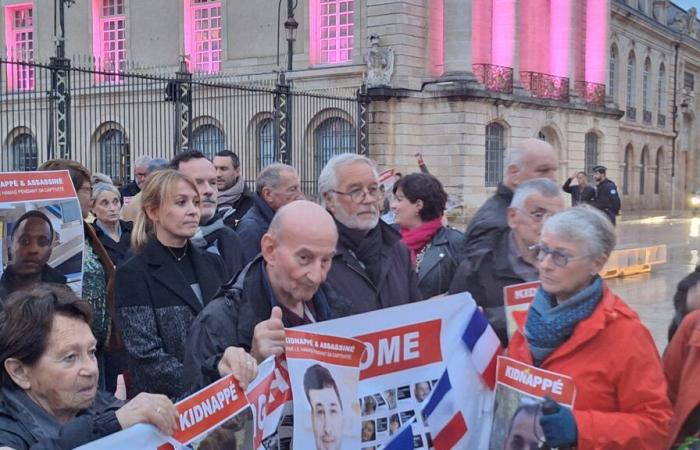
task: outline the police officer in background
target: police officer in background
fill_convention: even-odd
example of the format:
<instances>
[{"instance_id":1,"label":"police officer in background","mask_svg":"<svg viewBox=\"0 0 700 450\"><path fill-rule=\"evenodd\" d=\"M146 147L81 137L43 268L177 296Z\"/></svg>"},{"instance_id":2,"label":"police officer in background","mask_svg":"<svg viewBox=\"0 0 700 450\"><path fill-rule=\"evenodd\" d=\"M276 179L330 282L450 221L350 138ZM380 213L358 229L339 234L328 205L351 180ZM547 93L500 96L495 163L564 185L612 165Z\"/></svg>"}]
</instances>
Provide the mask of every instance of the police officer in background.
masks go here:
<instances>
[{"instance_id":1,"label":"police officer in background","mask_svg":"<svg viewBox=\"0 0 700 450\"><path fill-rule=\"evenodd\" d=\"M593 177L596 183L596 194L594 199L592 200L591 205L604 212L614 225L616 224L616 217L620 212L621 202L617 188L614 182L606 178L606 167L598 165L593 168Z\"/></svg>"}]
</instances>

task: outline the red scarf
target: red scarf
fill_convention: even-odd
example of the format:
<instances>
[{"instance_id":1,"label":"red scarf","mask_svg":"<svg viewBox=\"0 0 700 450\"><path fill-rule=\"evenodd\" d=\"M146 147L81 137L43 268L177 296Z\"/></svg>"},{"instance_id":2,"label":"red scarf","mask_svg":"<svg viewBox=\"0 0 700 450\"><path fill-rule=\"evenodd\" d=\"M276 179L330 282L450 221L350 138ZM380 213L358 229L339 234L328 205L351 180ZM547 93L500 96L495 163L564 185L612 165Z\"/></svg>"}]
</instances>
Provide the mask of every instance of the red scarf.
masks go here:
<instances>
[{"instance_id":1,"label":"red scarf","mask_svg":"<svg viewBox=\"0 0 700 450\"><path fill-rule=\"evenodd\" d=\"M415 267L416 256L432 239L439 229L443 226L442 221L442 217L437 218L423 223L421 225L413 229L403 228L400 229L401 236L401 241L409 248L412 262Z\"/></svg>"}]
</instances>

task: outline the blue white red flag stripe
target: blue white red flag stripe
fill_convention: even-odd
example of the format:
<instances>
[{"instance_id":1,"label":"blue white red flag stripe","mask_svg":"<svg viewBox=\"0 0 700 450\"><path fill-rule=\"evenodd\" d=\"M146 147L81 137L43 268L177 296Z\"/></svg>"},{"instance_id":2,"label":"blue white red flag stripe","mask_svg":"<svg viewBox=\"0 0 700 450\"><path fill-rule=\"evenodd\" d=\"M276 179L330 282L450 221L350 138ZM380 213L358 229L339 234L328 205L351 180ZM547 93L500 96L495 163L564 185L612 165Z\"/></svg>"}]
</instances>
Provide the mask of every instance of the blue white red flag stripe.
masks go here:
<instances>
[{"instance_id":1,"label":"blue white red flag stripe","mask_svg":"<svg viewBox=\"0 0 700 450\"><path fill-rule=\"evenodd\" d=\"M487 385L492 389L495 387L495 381L497 356L501 354L502 350L497 336L482 313L477 309L475 309L464 333L461 338L470 352L472 360Z\"/></svg>"},{"instance_id":2,"label":"blue white red flag stripe","mask_svg":"<svg viewBox=\"0 0 700 450\"><path fill-rule=\"evenodd\" d=\"M383 448L385 450L413 450L414 446L413 437L413 430L412 425L415 421L415 415L414 418L406 424L399 430L397 434L393 436L390 442L386 444Z\"/></svg>"},{"instance_id":3,"label":"blue white red flag stripe","mask_svg":"<svg viewBox=\"0 0 700 450\"><path fill-rule=\"evenodd\" d=\"M468 428L461 412L458 412L437 434L433 436L432 440L435 450L448 450L453 449L458 442L466 435Z\"/></svg>"},{"instance_id":4,"label":"blue white red flag stripe","mask_svg":"<svg viewBox=\"0 0 700 450\"><path fill-rule=\"evenodd\" d=\"M452 388L449 378L447 370L445 370L443 374L434 388L432 394L423 409L423 413L428 417L433 414L433 413L436 408L446 395Z\"/></svg>"}]
</instances>

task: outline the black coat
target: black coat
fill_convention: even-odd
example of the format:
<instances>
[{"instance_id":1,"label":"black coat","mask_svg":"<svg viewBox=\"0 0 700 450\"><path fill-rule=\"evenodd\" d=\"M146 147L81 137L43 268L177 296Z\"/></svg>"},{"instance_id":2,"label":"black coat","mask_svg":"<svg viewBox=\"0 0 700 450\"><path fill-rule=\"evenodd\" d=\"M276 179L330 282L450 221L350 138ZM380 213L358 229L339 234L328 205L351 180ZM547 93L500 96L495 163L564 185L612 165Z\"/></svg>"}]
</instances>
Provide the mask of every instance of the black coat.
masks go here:
<instances>
[{"instance_id":1,"label":"black coat","mask_svg":"<svg viewBox=\"0 0 700 450\"><path fill-rule=\"evenodd\" d=\"M41 275L41 282L66 285L67 281L65 276L47 264L43 267ZM0 277L0 306L1 308L6 298L11 294L10 289L11 268L7 266Z\"/></svg>"},{"instance_id":2,"label":"black coat","mask_svg":"<svg viewBox=\"0 0 700 450\"><path fill-rule=\"evenodd\" d=\"M216 299L209 303L194 321L190 331L185 358L185 381L194 390L203 387L219 378L217 366L225 349L231 346L241 347L249 352L251 348L254 329L257 324L270 318L272 307L277 305L276 300L268 294L269 290L264 285L263 278L267 276L263 270L264 260L259 256L241 272L235 282L222 288ZM317 322L349 315L351 307L348 300L338 296L327 283L323 283L312 300ZM289 325L283 317L284 326Z\"/></svg>"},{"instance_id":3,"label":"black coat","mask_svg":"<svg viewBox=\"0 0 700 450\"><path fill-rule=\"evenodd\" d=\"M254 205L241 219L236 229L241 242L245 263L252 261L261 251L261 239L267 231L275 213L271 207L256 193L253 195Z\"/></svg>"},{"instance_id":4,"label":"black coat","mask_svg":"<svg viewBox=\"0 0 700 450\"><path fill-rule=\"evenodd\" d=\"M514 273L508 258L509 250L510 228L494 236L494 247L469 254L457 269L452 283L449 289L449 295L467 291L471 294L478 306L482 307L485 315L505 348L508 344L507 327L503 294L503 289L510 285L522 283L526 281Z\"/></svg>"},{"instance_id":5,"label":"black coat","mask_svg":"<svg viewBox=\"0 0 700 450\"><path fill-rule=\"evenodd\" d=\"M449 288L457 268L464 258L465 242L464 233L448 227L442 227L437 231L424 255L418 271L418 288L423 298L427 299L447 292Z\"/></svg>"},{"instance_id":6,"label":"black coat","mask_svg":"<svg viewBox=\"0 0 700 450\"><path fill-rule=\"evenodd\" d=\"M132 197L139 193L141 190L138 186L136 182L137 181L131 181L119 189L122 198L127 197Z\"/></svg>"},{"instance_id":7,"label":"black coat","mask_svg":"<svg viewBox=\"0 0 700 450\"><path fill-rule=\"evenodd\" d=\"M357 314L414 302L423 299L417 287L417 278L416 273L412 265L408 248L400 240L400 234L390 226L380 220L378 225L382 233L381 250L381 271L377 285L373 283L361 264L351 251L342 244L339 240L329 273L326 280L340 296L348 299L352 305L352 314Z\"/></svg>"},{"instance_id":8,"label":"black coat","mask_svg":"<svg viewBox=\"0 0 700 450\"><path fill-rule=\"evenodd\" d=\"M117 270L116 283L116 299L119 322L125 346L129 354L129 392L130 398L140 392L162 393L175 400L187 391L183 376L185 346L190 325L204 307L182 275L171 254L153 237L143 250ZM188 243L194 269L205 305L214 297L220 286L226 282L226 273L220 257L197 248Z\"/></svg>"},{"instance_id":9,"label":"black coat","mask_svg":"<svg viewBox=\"0 0 700 450\"><path fill-rule=\"evenodd\" d=\"M506 211L510 204L514 194L512 190L500 183L495 194L485 202L473 217L469 223L465 233L467 254L482 248L490 246L490 242L494 235L508 228L507 217Z\"/></svg>"},{"instance_id":10,"label":"black coat","mask_svg":"<svg viewBox=\"0 0 700 450\"><path fill-rule=\"evenodd\" d=\"M218 211L222 216L226 225L232 229L236 230L242 218L254 204L254 194L246 185L239 199L231 205L221 205L218 210Z\"/></svg>"},{"instance_id":11,"label":"black coat","mask_svg":"<svg viewBox=\"0 0 700 450\"><path fill-rule=\"evenodd\" d=\"M121 427L114 413L124 404L109 393L98 391L94 402L90 407L82 411L72 420L63 424L51 419L46 412L37 405L25 394L17 389L3 388L0 394L0 447L6 446L16 450L66 450L73 449L104 437L121 430ZM56 430L55 435L38 424L51 421L51 428Z\"/></svg>"},{"instance_id":12,"label":"black coat","mask_svg":"<svg viewBox=\"0 0 700 450\"><path fill-rule=\"evenodd\" d=\"M108 235L96 224L91 225L94 229L96 234L106 251L115 267L120 267L127 259L133 255L131 251L131 234L133 227L133 222L120 220L119 221L122 233L118 242L116 242Z\"/></svg>"},{"instance_id":13,"label":"black coat","mask_svg":"<svg viewBox=\"0 0 700 450\"><path fill-rule=\"evenodd\" d=\"M594 199L591 203L593 206L599 209L607 215L614 225L616 222L616 216L620 213L621 203L617 187L614 182L606 178L596 185L596 195Z\"/></svg>"},{"instance_id":14,"label":"black coat","mask_svg":"<svg viewBox=\"0 0 700 450\"><path fill-rule=\"evenodd\" d=\"M582 189L580 185L571 186L572 178L568 178L562 187L563 191L570 194L572 198L572 206L576 206L579 204L586 204L591 202L595 197L595 189L591 186L586 186Z\"/></svg>"}]
</instances>

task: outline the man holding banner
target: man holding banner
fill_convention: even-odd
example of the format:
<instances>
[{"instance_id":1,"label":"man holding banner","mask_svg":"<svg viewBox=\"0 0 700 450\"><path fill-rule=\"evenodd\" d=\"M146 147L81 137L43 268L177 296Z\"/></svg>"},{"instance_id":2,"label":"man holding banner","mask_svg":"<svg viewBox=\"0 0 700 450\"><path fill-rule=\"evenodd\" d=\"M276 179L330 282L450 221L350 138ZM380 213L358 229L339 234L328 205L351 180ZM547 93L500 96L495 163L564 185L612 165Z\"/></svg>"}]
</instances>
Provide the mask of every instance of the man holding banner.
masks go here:
<instances>
[{"instance_id":1,"label":"man holding banner","mask_svg":"<svg viewBox=\"0 0 700 450\"><path fill-rule=\"evenodd\" d=\"M337 232L331 216L320 206L308 201L299 200L284 206L278 210L261 242L262 252L218 298L208 304L192 325L185 358L185 373L188 384L194 388L201 387L231 372L244 386L255 376L253 357L259 363L269 356L283 354L285 346L285 328L349 315L350 304L325 283L337 242Z\"/></svg>"}]
</instances>

